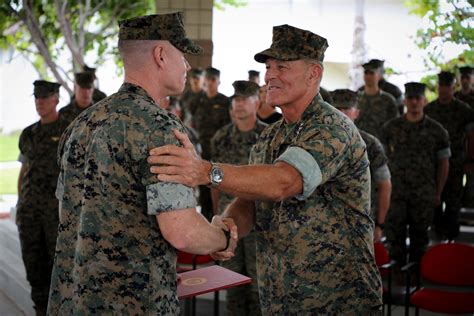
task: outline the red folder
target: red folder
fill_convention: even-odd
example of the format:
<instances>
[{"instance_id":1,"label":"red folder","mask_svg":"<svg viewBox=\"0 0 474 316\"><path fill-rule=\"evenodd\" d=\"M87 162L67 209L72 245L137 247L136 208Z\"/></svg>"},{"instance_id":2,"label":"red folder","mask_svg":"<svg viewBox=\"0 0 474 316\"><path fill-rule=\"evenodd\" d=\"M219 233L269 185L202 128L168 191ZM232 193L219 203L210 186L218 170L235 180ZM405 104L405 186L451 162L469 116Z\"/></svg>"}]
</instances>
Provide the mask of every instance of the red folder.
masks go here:
<instances>
[{"instance_id":1,"label":"red folder","mask_svg":"<svg viewBox=\"0 0 474 316\"><path fill-rule=\"evenodd\" d=\"M179 274L181 278L178 283L178 297L181 299L192 297L203 294L233 287L245 284L251 283L251 278L237 273L217 265L211 266L186 272Z\"/></svg>"}]
</instances>

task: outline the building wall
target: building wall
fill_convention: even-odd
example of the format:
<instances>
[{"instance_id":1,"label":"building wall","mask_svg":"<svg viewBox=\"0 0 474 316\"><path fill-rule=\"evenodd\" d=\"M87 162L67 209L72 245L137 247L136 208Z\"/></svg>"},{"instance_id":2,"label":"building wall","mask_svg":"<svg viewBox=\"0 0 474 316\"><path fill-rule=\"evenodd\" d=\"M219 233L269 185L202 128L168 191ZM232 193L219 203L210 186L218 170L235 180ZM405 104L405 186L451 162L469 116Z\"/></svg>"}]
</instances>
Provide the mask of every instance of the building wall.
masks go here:
<instances>
[{"instance_id":1,"label":"building wall","mask_svg":"<svg viewBox=\"0 0 474 316\"><path fill-rule=\"evenodd\" d=\"M186 56L192 67L201 67L205 68L212 65L213 46L212 37L213 4L213 0L157 0L156 3L157 13L161 14L166 13L180 11L184 12L184 20L186 32L189 38L194 41L204 49L204 53L198 56L190 55Z\"/></svg>"}]
</instances>

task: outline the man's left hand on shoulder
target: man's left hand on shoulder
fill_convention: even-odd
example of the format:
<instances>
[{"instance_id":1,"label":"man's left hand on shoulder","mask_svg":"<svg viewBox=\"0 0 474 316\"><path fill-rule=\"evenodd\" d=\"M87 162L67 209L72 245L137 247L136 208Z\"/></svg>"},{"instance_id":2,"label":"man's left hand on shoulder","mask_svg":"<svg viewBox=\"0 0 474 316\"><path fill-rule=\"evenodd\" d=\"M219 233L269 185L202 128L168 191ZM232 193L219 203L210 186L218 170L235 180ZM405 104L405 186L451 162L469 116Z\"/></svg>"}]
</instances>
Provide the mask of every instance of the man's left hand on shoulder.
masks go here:
<instances>
[{"instance_id":1,"label":"man's left hand on shoulder","mask_svg":"<svg viewBox=\"0 0 474 316\"><path fill-rule=\"evenodd\" d=\"M173 131L176 137L184 147L173 145L166 145L151 149L147 161L151 166L149 171L157 175L158 181L178 183L191 187L195 187L199 185L206 185L209 181L208 175L210 164L202 159L196 152L193 145L186 134L174 129Z\"/></svg>"}]
</instances>

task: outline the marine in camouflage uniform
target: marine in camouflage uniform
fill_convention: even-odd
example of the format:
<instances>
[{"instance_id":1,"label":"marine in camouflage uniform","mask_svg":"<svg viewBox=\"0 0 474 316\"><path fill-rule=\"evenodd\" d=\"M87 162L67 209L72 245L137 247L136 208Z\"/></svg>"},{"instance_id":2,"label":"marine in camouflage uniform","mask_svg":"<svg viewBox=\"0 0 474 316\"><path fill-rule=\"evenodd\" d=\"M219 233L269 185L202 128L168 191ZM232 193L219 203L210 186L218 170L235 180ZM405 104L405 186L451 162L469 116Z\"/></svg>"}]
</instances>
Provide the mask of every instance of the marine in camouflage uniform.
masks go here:
<instances>
[{"instance_id":1,"label":"marine in camouflage uniform","mask_svg":"<svg viewBox=\"0 0 474 316\"><path fill-rule=\"evenodd\" d=\"M401 90L395 85L387 81L383 78L384 68L384 60L373 59L368 62L371 63L377 63L381 65L381 70L382 76L381 78L378 82L378 87L385 92L386 92L393 96L397 104L400 116L402 114L403 114L404 109L403 98L403 94ZM363 91L364 90L364 86L363 86L358 89L359 91Z\"/></svg>"},{"instance_id":2,"label":"marine in camouflage uniform","mask_svg":"<svg viewBox=\"0 0 474 316\"><path fill-rule=\"evenodd\" d=\"M58 116L56 109L59 99L59 84L37 79L34 83L34 94L37 111L42 119L24 129L20 136L19 143L22 164L19 182L19 197L17 207L17 220L23 260L25 265L27 278L31 286L31 297L34 303L37 314L42 315L46 313L47 303L57 235L58 219L58 201L55 196L59 168L55 158L60 137L69 122Z\"/></svg>"},{"instance_id":3,"label":"marine in camouflage uniform","mask_svg":"<svg viewBox=\"0 0 474 316\"><path fill-rule=\"evenodd\" d=\"M155 172L175 177L180 183L197 184L209 184L208 171L211 164L211 181L219 190L238 196L222 215L234 219L242 236L255 225L257 248L257 269L260 300L263 315L335 315L350 314L365 315L382 314L381 281L373 251L373 222L370 216L370 174L365 145L353 123L343 114L324 101L317 92L323 73L322 63L327 40L313 33L287 25L273 27L273 40L270 48L255 55L255 61L266 64L267 99L270 105L279 105L285 118L265 128L250 155L250 166L235 166L217 163L212 164L197 157L186 148L173 147L171 156L163 149L156 149L148 160L152 163L165 162L165 166L155 169ZM190 163L184 168L168 168L177 166L177 156ZM213 255L224 260L231 257L224 252L218 252Z\"/></svg>"},{"instance_id":4,"label":"marine in camouflage uniform","mask_svg":"<svg viewBox=\"0 0 474 316\"><path fill-rule=\"evenodd\" d=\"M95 74L88 72L83 72L79 73L75 73L75 94L70 103L66 106L60 109L59 114L71 122L81 113L87 108L91 106L94 103L93 99L94 83Z\"/></svg>"},{"instance_id":5,"label":"marine in camouflage uniform","mask_svg":"<svg viewBox=\"0 0 474 316\"><path fill-rule=\"evenodd\" d=\"M177 142L171 129L185 130L178 117L161 109L143 88L126 81L116 93L84 111L68 128L62 138L59 153L61 168L56 195L61 202L59 233L48 310L49 315L85 315L96 314L119 315L179 315L179 303L176 291L176 251L165 238L157 222L157 215L169 211L193 208L196 204L191 188L177 184L157 182L156 177L150 173L146 158L151 147ZM167 40L182 52L195 54L202 50L185 37L181 12L172 14L147 16L120 21L119 41L123 43L129 40Z\"/></svg>"},{"instance_id":6,"label":"marine in camouflage uniform","mask_svg":"<svg viewBox=\"0 0 474 316\"><path fill-rule=\"evenodd\" d=\"M458 68L460 69L461 84L461 90L457 91L454 95L457 99L469 105L472 110L474 110L474 89L472 88L473 68L468 66ZM468 208L474 208L474 160L470 164L470 169L466 170L466 175L467 179L464 189L463 197L462 202L462 206Z\"/></svg>"},{"instance_id":7,"label":"marine in camouflage uniform","mask_svg":"<svg viewBox=\"0 0 474 316\"><path fill-rule=\"evenodd\" d=\"M371 216L375 224L375 227L380 229L377 239L381 237L385 219L388 209L390 198L391 189L390 172L387 165L388 161L383 147L379 139L368 133L362 130L358 130L367 147L367 153L370 164L371 180ZM348 89L336 89L331 94L334 106L345 114L353 121L357 118L358 113L357 104L357 93ZM382 204L378 206L379 200L379 194Z\"/></svg>"},{"instance_id":8,"label":"marine in camouflage uniform","mask_svg":"<svg viewBox=\"0 0 474 316\"><path fill-rule=\"evenodd\" d=\"M385 222L385 233L389 244L390 256L402 267L406 262L406 258L409 253L409 261L419 262L429 242L428 229L432 222L436 196L440 195L448 170L448 160L450 156L449 138L448 133L440 124L423 113L423 106L426 101L424 97L425 85L420 83L406 83L405 88L405 98L409 100L413 98L420 98L413 104L407 104L407 113L402 117L391 120L384 125L382 141L386 147L392 178L393 188L390 209ZM407 226L409 226L408 233L410 240L409 252L406 248ZM439 172L444 173L443 177L438 176Z\"/></svg>"},{"instance_id":9,"label":"marine in camouflage uniform","mask_svg":"<svg viewBox=\"0 0 474 316\"><path fill-rule=\"evenodd\" d=\"M381 75L382 64L373 61L373 60L363 65L364 69L365 90L359 92L358 108L360 109L360 114L358 118L355 122L358 128L367 132L378 138L383 124L389 120L398 116L398 111L395 99L389 94L381 90L378 86L378 79Z\"/></svg>"},{"instance_id":10,"label":"marine in camouflage uniform","mask_svg":"<svg viewBox=\"0 0 474 316\"><path fill-rule=\"evenodd\" d=\"M449 176L442 195L442 200L445 204L444 211L441 206L435 209L434 220L434 227L436 232L443 237L450 239L456 238L459 234L459 215L463 190L462 184L463 174L463 163L474 160L474 150L473 146L474 128L474 111L469 106L453 97L454 91L454 83L455 79L454 74L447 72L441 72L438 76L438 82L439 98L431 102L425 107L424 111L428 116L437 121L448 131L450 140L451 151L452 155L449 161ZM467 157L465 152L466 141L469 143Z\"/></svg>"},{"instance_id":11,"label":"marine in camouflage uniform","mask_svg":"<svg viewBox=\"0 0 474 316\"><path fill-rule=\"evenodd\" d=\"M228 97L223 94L218 92L217 88L220 82L220 71L209 66L206 70L205 78L208 88L207 93L195 98L193 102L189 104L189 108L191 115L191 126L197 130L202 150L202 156L204 159L211 160L211 140L217 130L231 122L229 111L230 111L230 101ZM201 212L206 218L211 219L213 215L212 208L212 203L210 189L204 185L200 187L199 203L201 206ZM213 88L211 92L211 83Z\"/></svg>"},{"instance_id":12,"label":"marine in camouflage uniform","mask_svg":"<svg viewBox=\"0 0 474 316\"><path fill-rule=\"evenodd\" d=\"M95 84L92 99L93 97L93 103L96 103L107 97L107 95L102 91L96 87L96 85ZM89 72L93 74L95 82L97 79L96 72L96 68L91 68L86 65L83 67L83 71L85 72Z\"/></svg>"},{"instance_id":13,"label":"marine in camouflage uniform","mask_svg":"<svg viewBox=\"0 0 474 316\"><path fill-rule=\"evenodd\" d=\"M204 71L200 68L194 68L190 70L188 75L189 79L189 86L181 96L180 98L180 102L182 106L183 112L183 121L187 124L191 124L191 118L192 116L190 108L192 107L191 103L192 104L196 102L196 100L205 95L205 91L203 90L204 76Z\"/></svg>"},{"instance_id":14,"label":"marine in camouflage uniform","mask_svg":"<svg viewBox=\"0 0 474 316\"><path fill-rule=\"evenodd\" d=\"M234 113L234 122L225 126L217 131L211 141L212 156L214 161L236 165L247 165L249 156L252 146L256 143L259 136L267 125L259 121L256 116L258 104L259 87L256 83L248 81L237 81L232 84L236 93L231 97L232 109ZM228 315L261 315L259 300L256 267L256 254L255 233L251 232L250 234L239 240L235 255L231 260L223 262L223 266L234 271L248 276L252 278L252 284L233 288L227 290L227 307ZM216 190L215 194L219 195L218 202L218 209L220 215L229 204L235 198L230 195ZM239 108L243 102L255 106L250 111L245 110L243 119L237 111L243 111ZM245 120L244 124L247 126L249 122L254 124L250 130L241 131L239 127L240 120Z\"/></svg>"}]
</instances>

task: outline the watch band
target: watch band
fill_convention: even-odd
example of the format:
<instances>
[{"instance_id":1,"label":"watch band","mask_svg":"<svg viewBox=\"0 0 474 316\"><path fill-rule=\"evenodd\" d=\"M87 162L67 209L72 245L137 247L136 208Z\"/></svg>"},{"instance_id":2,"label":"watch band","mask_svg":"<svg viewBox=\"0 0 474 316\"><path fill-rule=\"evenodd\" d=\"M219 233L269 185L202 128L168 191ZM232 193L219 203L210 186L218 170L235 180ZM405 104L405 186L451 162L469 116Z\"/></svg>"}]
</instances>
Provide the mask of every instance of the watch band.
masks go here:
<instances>
[{"instance_id":1,"label":"watch band","mask_svg":"<svg viewBox=\"0 0 474 316\"><path fill-rule=\"evenodd\" d=\"M383 224L385 223L381 223L375 222L375 227L378 227L383 230L385 225Z\"/></svg>"},{"instance_id":2,"label":"watch band","mask_svg":"<svg viewBox=\"0 0 474 316\"><path fill-rule=\"evenodd\" d=\"M230 230L226 230L222 229L223 232L226 238L226 244L225 248L224 248L218 252L222 252L224 251L228 249L226 248L228 248L230 244L231 234Z\"/></svg>"}]
</instances>

